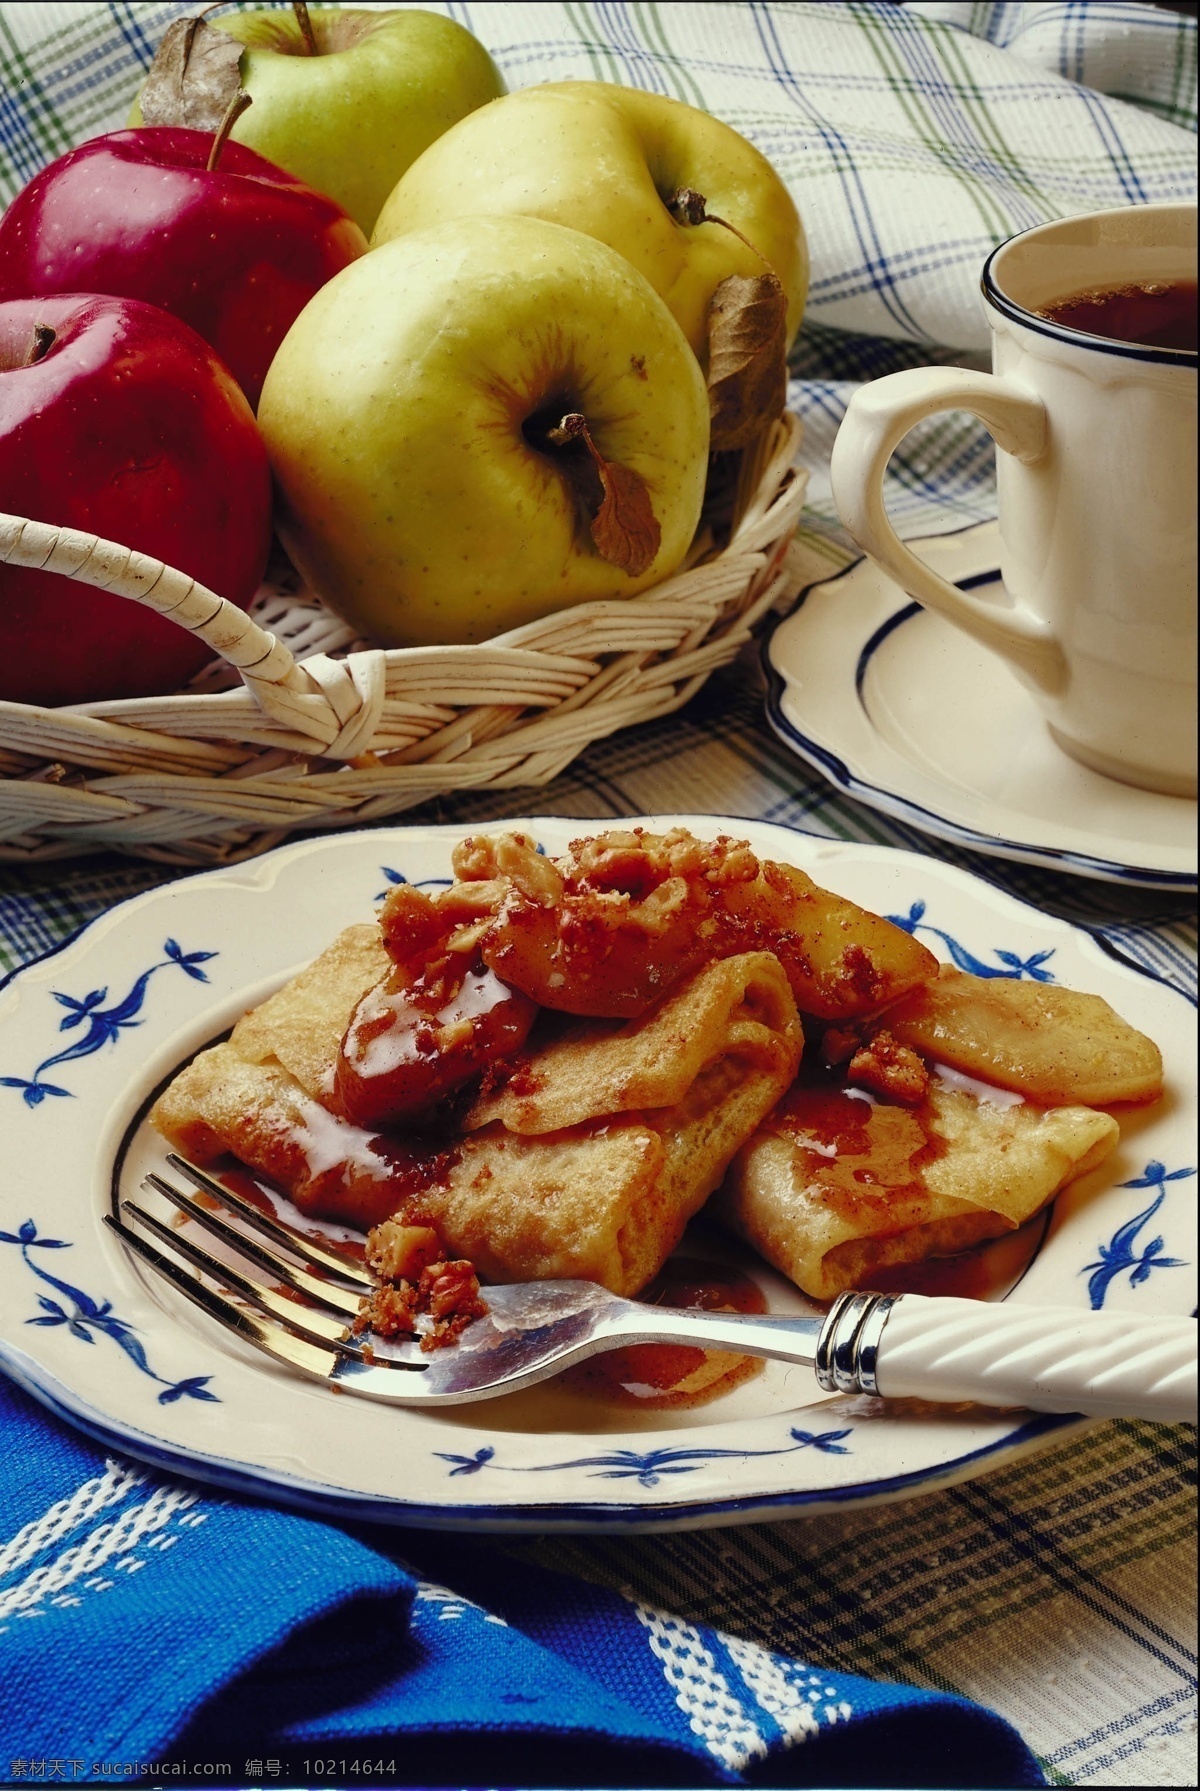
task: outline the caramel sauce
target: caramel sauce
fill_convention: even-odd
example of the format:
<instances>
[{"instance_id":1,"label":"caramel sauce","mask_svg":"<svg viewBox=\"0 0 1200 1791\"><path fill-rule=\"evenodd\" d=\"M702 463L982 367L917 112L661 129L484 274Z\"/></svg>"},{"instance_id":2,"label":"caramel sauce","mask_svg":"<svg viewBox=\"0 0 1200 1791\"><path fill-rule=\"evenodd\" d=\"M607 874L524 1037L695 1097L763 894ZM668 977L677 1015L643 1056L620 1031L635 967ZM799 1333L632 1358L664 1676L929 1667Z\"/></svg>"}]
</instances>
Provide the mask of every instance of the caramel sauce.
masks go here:
<instances>
[{"instance_id":1,"label":"caramel sauce","mask_svg":"<svg viewBox=\"0 0 1200 1791\"><path fill-rule=\"evenodd\" d=\"M773 1129L789 1138L802 1158L804 1171L820 1184L826 1203L850 1216L869 1207L920 1197L926 1192L925 1168L946 1152L946 1142L931 1128L924 1108L894 1104L848 1089L840 1073L809 1061L770 1119Z\"/></svg>"},{"instance_id":2,"label":"caramel sauce","mask_svg":"<svg viewBox=\"0 0 1200 1791\"><path fill-rule=\"evenodd\" d=\"M980 1247L953 1257L928 1258L921 1262L899 1265L873 1272L870 1284L873 1292L919 1294L987 1300L1004 1280L990 1269L985 1251Z\"/></svg>"},{"instance_id":3,"label":"caramel sauce","mask_svg":"<svg viewBox=\"0 0 1200 1791\"><path fill-rule=\"evenodd\" d=\"M484 963L438 962L411 985L395 978L381 982L360 1000L351 1018L336 1067L335 1107L349 1119L366 1126L425 1122L435 1105L521 1049L538 1014L534 1004L506 984Z\"/></svg>"},{"instance_id":4,"label":"caramel sauce","mask_svg":"<svg viewBox=\"0 0 1200 1791\"><path fill-rule=\"evenodd\" d=\"M326 1213L324 1224L320 1216L305 1212L296 1206L285 1190L228 1157L208 1167L215 1179L267 1215L291 1225L304 1235L339 1248L359 1261L363 1259L364 1241L356 1212ZM383 1140L390 1174L387 1183L389 1212L418 1210L425 1193L442 1182L457 1153L418 1140L402 1145L399 1141ZM198 1203L216 1207L214 1198L201 1193L196 1196ZM344 1235L331 1237L330 1224L337 1225Z\"/></svg>"},{"instance_id":5,"label":"caramel sauce","mask_svg":"<svg viewBox=\"0 0 1200 1791\"><path fill-rule=\"evenodd\" d=\"M311 1220L293 1205L285 1193L276 1189L235 1161L229 1160L210 1166L209 1172L216 1180L269 1217L290 1225L303 1234L328 1247L335 1247L357 1262L362 1263L365 1258L365 1240L358 1236L331 1237L328 1226ZM213 1197L198 1190L194 1195L197 1203L219 1210L219 1202Z\"/></svg>"},{"instance_id":6,"label":"caramel sauce","mask_svg":"<svg viewBox=\"0 0 1200 1791\"><path fill-rule=\"evenodd\" d=\"M387 1165L389 1187L397 1196L397 1210L412 1203L433 1188L443 1186L459 1157L459 1150L442 1142L414 1134L404 1138L394 1135L380 1137L372 1147Z\"/></svg>"},{"instance_id":7,"label":"caramel sauce","mask_svg":"<svg viewBox=\"0 0 1200 1791\"><path fill-rule=\"evenodd\" d=\"M772 1115L771 1125L794 1143L804 1173L820 1186L826 1204L851 1216L881 1202L895 1210L898 1231L913 1219L912 1203L926 1194L925 1169L947 1151L946 1141L929 1127L927 1107L907 1107L852 1092L844 1082L844 1069L824 1067L808 1057L799 1078ZM955 1255L878 1268L871 1274L871 1291L920 1294L988 1300L1002 1297L1035 1253L1047 1219L1040 1213L1018 1230ZM888 1236L877 1228L872 1235Z\"/></svg>"},{"instance_id":8,"label":"caramel sauce","mask_svg":"<svg viewBox=\"0 0 1200 1791\"><path fill-rule=\"evenodd\" d=\"M560 1376L561 1385L575 1392L619 1404L653 1408L688 1408L708 1403L762 1371L761 1359L683 1345L657 1343L630 1345L593 1357ZM744 1273L698 1257L672 1259L638 1298L644 1302L678 1309L758 1314L767 1312L766 1299L757 1284Z\"/></svg>"},{"instance_id":9,"label":"caramel sauce","mask_svg":"<svg viewBox=\"0 0 1200 1791\"><path fill-rule=\"evenodd\" d=\"M390 1074L421 1059L437 1056L440 1048L439 1034L467 1029L472 1023L518 1005L518 998L486 965L469 966L459 981L455 979L431 998L418 984L408 988L372 991L373 1009L366 1018L352 1018L348 1043L352 1042L358 1058L359 1073L365 1077Z\"/></svg>"}]
</instances>

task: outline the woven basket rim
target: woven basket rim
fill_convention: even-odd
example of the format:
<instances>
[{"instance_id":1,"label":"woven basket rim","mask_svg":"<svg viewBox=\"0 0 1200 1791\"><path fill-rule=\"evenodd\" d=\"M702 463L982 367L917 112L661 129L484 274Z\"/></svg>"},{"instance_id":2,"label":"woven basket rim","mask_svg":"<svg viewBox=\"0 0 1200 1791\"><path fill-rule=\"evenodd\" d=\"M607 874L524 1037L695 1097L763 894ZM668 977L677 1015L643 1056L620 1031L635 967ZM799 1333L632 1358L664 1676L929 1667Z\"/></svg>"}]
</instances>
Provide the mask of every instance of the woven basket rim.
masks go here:
<instances>
[{"instance_id":1,"label":"woven basket rim","mask_svg":"<svg viewBox=\"0 0 1200 1791\"><path fill-rule=\"evenodd\" d=\"M307 631L330 624L332 645L296 658L280 635L171 567L82 532L0 515L0 561L52 570L133 599L182 623L241 678L233 687L54 707L0 701L0 862L112 848L182 864L224 862L265 849L298 828L359 824L470 787L536 787L559 773L591 740L682 706L716 666L733 658L757 621L792 582L786 562L808 476L795 462L801 423L787 412L740 459L728 539L645 592L575 604L482 643L402 648L370 647L312 602L294 605Z\"/></svg>"}]
</instances>

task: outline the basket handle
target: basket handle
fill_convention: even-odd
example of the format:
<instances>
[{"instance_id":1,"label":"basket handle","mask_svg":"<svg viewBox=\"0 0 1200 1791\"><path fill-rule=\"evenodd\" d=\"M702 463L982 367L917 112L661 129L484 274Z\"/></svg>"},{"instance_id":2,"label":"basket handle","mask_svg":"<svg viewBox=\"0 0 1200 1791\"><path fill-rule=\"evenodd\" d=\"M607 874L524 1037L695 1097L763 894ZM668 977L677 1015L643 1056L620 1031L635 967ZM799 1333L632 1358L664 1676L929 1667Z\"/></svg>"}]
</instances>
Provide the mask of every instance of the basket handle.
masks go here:
<instances>
[{"instance_id":1,"label":"basket handle","mask_svg":"<svg viewBox=\"0 0 1200 1791\"><path fill-rule=\"evenodd\" d=\"M236 669L263 712L278 724L307 736L322 755L350 758L364 751L378 715L385 657L377 650L337 662L321 654L306 662L318 675L296 663L286 645L232 604L187 575L150 556L88 533L0 513L0 563L55 573L131 599L181 624Z\"/></svg>"}]
</instances>

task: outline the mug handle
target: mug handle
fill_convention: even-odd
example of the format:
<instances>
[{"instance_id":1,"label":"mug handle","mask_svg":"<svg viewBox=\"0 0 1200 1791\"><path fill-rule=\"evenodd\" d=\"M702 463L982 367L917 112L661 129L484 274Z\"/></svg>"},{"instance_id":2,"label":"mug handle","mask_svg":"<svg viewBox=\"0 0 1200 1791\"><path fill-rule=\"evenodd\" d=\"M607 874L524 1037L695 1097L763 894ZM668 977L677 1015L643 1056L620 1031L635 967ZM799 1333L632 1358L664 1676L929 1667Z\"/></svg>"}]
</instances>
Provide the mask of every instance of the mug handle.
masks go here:
<instances>
[{"instance_id":1,"label":"mug handle","mask_svg":"<svg viewBox=\"0 0 1200 1791\"><path fill-rule=\"evenodd\" d=\"M859 544L909 595L1003 657L1043 692L1060 691L1066 679L1063 649L1047 623L1014 599L1006 608L984 601L955 587L919 559L897 536L887 516L883 498L884 473L895 448L916 424L943 410L965 410L980 418L1000 449L1026 464L1037 461L1047 449L1048 423L1045 408L1035 393L1012 378L955 368L919 368L884 376L862 387L850 401L830 459L834 501L844 525Z\"/></svg>"}]
</instances>

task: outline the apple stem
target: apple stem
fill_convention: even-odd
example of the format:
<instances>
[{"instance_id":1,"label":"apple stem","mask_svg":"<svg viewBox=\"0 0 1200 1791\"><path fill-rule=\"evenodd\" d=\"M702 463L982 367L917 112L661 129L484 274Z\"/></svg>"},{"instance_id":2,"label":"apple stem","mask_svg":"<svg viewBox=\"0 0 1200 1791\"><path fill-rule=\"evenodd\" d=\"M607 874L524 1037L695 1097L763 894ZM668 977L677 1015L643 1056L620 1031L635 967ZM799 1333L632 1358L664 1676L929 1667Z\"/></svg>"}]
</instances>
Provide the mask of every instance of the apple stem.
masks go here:
<instances>
[{"instance_id":1,"label":"apple stem","mask_svg":"<svg viewBox=\"0 0 1200 1791\"><path fill-rule=\"evenodd\" d=\"M694 226L705 222L717 225L729 231L736 237L773 273L771 265L748 237L728 220L708 211L706 198L692 188L680 188L675 191L667 202L667 209L676 222Z\"/></svg>"},{"instance_id":2,"label":"apple stem","mask_svg":"<svg viewBox=\"0 0 1200 1791\"><path fill-rule=\"evenodd\" d=\"M568 413L562 418L560 423L546 431L546 440L552 445L561 447L583 437L590 449L591 443L586 420L582 413Z\"/></svg>"},{"instance_id":3,"label":"apple stem","mask_svg":"<svg viewBox=\"0 0 1200 1791\"><path fill-rule=\"evenodd\" d=\"M215 169L237 118L252 104L252 96L242 88L232 96L218 125L206 164L206 171L211 171Z\"/></svg>"},{"instance_id":4,"label":"apple stem","mask_svg":"<svg viewBox=\"0 0 1200 1791\"><path fill-rule=\"evenodd\" d=\"M305 0L293 0L293 7L305 46L306 53L311 56L320 54Z\"/></svg>"},{"instance_id":5,"label":"apple stem","mask_svg":"<svg viewBox=\"0 0 1200 1791\"><path fill-rule=\"evenodd\" d=\"M27 367L36 364L46 355L56 339L56 332L52 327L38 322L33 327L29 346L22 364Z\"/></svg>"}]
</instances>

